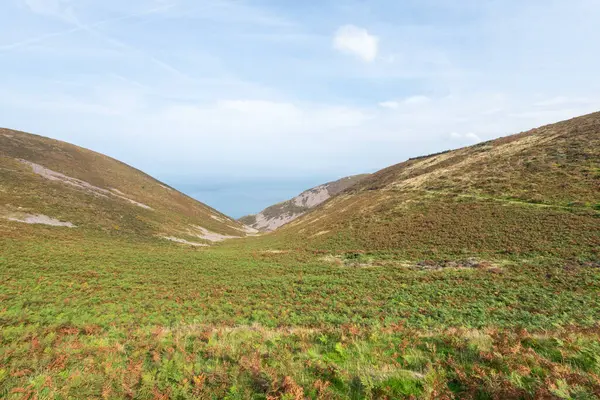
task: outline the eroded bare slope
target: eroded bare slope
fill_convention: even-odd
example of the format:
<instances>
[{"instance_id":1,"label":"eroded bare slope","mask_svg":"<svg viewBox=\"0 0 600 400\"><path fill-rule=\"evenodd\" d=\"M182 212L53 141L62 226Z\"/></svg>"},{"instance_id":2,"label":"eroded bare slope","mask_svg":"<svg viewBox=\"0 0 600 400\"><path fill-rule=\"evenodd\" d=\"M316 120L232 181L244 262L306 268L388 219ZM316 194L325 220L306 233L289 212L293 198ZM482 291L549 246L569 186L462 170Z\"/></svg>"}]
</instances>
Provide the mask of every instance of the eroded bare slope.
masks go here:
<instances>
[{"instance_id":1,"label":"eroded bare slope","mask_svg":"<svg viewBox=\"0 0 600 400\"><path fill-rule=\"evenodd\" d=\"M368 175L365 174L347 177L315 187L305 191L299 195L290 200L279 203L269 207L255 215L251 215L240 218L239 221L244 224L260 231L272 231L298 218L325 201L352 186Z\"/></svg>"}]
</instances>

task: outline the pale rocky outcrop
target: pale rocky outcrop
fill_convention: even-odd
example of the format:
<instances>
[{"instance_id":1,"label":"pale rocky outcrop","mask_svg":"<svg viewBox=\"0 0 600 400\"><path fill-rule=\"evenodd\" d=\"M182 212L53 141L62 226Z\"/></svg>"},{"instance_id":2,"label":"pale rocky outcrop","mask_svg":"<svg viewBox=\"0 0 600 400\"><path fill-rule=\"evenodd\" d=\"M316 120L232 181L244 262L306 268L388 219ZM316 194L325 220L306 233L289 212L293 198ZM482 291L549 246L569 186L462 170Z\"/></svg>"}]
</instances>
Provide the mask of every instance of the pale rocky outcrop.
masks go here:
<instances>
[{"instance_id":1,"label":"pale rocky outcrop","mask_svg":"<svg viewBox=\"0 0 600 400\"><path fill-rule=\"evenodd\" d=\"M340 180L317 186L304 192L290 200L271 206L257 214L244 217L238 220L254 229L264 232L273 231L284 225L293 221L326 201L333 196L341 192L354 184L367 175L358 175L340 179Z\"/></svg>"}]
</instances>

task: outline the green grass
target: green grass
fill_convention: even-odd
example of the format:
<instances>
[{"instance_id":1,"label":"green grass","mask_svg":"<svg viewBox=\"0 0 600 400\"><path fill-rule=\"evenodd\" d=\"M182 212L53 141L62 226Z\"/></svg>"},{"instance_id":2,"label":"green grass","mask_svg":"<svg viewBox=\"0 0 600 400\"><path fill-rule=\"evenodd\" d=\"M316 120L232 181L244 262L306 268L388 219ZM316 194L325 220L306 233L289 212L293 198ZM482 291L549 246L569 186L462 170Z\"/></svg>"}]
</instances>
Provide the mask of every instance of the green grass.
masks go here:
<instances>
[{"instance_id":1,"label":"green grass","mask_svg":"<svg viewBox=\"0 0 600 400\"><path fill-rule=\"evenodd\" d=\"M196 249L133 238L111 238L90 232L85 240L64 229L57 235L48 227L46 233L0 241L0 398L19 399L32 395L41 398L231 398L340 398L529 398L551 395L567 398L593 398L600 393L599 374L600 269L597 263L575 259L568 261L544 257L488 259L468 268L459 259L458 268L423 269L419 260L402 259L393 253L348 253L339 258L301 250L282 253L253 249L245 239L209 249Z\"/></svg>"}]
</instances>

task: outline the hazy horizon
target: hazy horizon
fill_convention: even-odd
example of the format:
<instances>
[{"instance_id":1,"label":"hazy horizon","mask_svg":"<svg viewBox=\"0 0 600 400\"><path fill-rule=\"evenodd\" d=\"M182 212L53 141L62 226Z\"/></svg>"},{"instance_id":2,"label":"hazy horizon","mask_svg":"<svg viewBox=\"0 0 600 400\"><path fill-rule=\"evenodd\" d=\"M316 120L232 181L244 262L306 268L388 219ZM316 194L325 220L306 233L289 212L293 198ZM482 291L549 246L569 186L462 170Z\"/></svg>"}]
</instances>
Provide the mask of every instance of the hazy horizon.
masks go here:
<instances>
[{"instance_id":1,"label":"hazy horizon","mask_svg":"<svg viewBox=\"0 0 600 400\"><path fill-rule=\"evenodd\" d=\"M325 181L321 182L318 178L303 179L299 178L288 180L273 179L267 180L221 180L213 182L190 183L176 182L166 182L171 186L190 196L231 217L236 219L249 214L255 214L269 206L294 197L304 190L313 187L330 180L324 177ZM298 190L299 186L306 189Z\"/></svg>"}]
</instances>

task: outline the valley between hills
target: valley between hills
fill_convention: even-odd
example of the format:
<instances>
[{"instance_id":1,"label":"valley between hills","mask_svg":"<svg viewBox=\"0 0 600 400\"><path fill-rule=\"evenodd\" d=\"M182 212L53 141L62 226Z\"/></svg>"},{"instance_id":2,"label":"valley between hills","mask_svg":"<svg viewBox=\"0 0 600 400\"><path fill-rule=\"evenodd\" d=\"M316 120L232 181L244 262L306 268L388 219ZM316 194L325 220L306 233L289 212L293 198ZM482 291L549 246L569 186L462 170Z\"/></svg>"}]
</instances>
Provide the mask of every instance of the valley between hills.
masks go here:
<instances>
[{"instance_id":1,"label":"valley between hills","mask_svg":"<svg viewBox=\"0 0 600 400\"><path fill-rule=\"evenodd\" d=\"M0 399L132 398L137 399L554 399L599 399L600 393L600 112L587 115L447 152L415 157L377 172L325 184L254 215L235 220L128 165L88 149L20 131L0 128Z\"/></svg>"}]
</instances>

